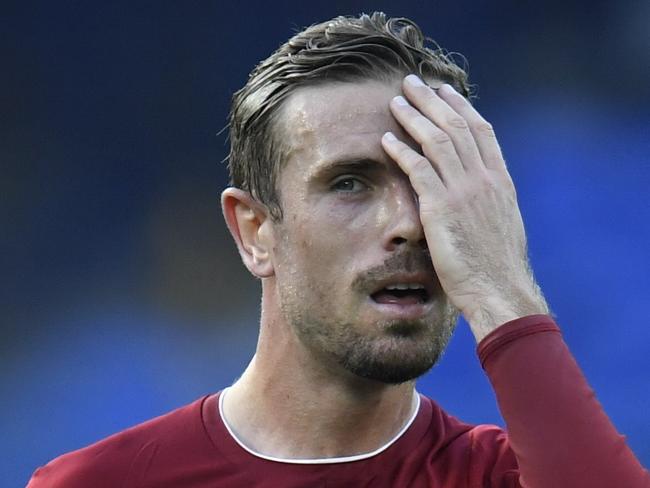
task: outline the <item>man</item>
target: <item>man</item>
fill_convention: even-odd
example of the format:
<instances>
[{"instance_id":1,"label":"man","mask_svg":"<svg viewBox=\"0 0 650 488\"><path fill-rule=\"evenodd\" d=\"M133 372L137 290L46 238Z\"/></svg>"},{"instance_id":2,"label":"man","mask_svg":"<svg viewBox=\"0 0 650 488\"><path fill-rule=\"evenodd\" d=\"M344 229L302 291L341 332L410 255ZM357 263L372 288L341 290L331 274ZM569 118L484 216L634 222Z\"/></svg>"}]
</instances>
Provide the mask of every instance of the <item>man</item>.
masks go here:
<instances>
[{"instance_id":1,"label":"man","mask_svg":"<svg viewBox=\"0 0 650 488\"><path fill-rule=\"evenodd\" d=\"M258 349L248 368L232 386L171 413L54 460L34 473L30 487L441 487L650 487L650 478L600 408L563 341L528 265L524 229L513 186L492 128L470 104L466 74L438 49L426 48L419 28L411 21L375 14L358 18L338 18L301 31L254 70L245 87L235 94L230 124L232 186L221 195L225 219L246 267L262 281L262 308ZM414 390L414 380L436 364L462 312L476 337L480 360L494 387L508 432L493 426L470 426L452 417Z\"/></svg>"}]
</instances>

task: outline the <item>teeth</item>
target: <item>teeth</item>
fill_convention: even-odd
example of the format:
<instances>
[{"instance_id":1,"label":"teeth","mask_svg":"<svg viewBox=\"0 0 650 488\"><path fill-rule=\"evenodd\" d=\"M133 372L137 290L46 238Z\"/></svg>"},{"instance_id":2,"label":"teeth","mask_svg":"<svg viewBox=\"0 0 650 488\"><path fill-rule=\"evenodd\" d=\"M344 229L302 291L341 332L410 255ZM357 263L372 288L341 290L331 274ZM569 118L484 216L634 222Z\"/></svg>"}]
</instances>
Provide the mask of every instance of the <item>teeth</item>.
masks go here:
<instances>
[{"instance_id":1,"label":"teeth","mask_svg":"<svg viewBox=\"0 0 650 488\"><path fill-rule=\"evenodd\" d=\"M424 286L420 284L416 283L400 283L398 284L392 284L385 287L388 290L401 290L414 289L412 290L424 289Z\"/></svg>"}]
</instances>

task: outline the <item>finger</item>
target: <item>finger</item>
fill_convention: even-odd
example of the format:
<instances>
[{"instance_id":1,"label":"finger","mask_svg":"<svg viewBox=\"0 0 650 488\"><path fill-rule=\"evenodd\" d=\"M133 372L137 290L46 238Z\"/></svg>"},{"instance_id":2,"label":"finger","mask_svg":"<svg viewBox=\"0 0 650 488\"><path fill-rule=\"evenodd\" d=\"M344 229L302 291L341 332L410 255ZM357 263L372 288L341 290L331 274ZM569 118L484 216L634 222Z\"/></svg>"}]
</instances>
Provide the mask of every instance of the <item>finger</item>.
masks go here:
<instances>
[{"instance_id":1,"label":"finger","mask_svg":"<svg viewBox=\"0 0 650 488\"><path fill-rule=\"evenodd\" d=\"M393 115L406 131L422 148L424 154L431 164L435 165L436 170L447 187L464 175L464 170L450 137L412 106L402 96L397 96L391 101L390 106Z\"/></svg>"},{"instance_id":2,"label":"finger","mask_svg":"<svg viewBox=\"0 0 650 488\"><path fill-rule=\"evenodd\" d=\"M436 199L432 196L445 190L444 183L428 159L414 150L405 143L397 139L392 132L386 132L381 140L382 146L386 152L399 166L402 170L409 178L410 182L418 196L420 203L425 199Z\"/></svg>"},{"instance_id":3,"label":"finger","mask_svg":"<svg viewBox=\"0 0 650 488\"><path fill-rule=\"evenodd\" d=\"M403 90L411 103L424 115L428 118L438 127L449 135L462 164L466 171L483 170L484 166L476 141L465 118L444 100L438 96L434 90L422 82L420 78L415 75L409 75L404 79Z\"/></svg>"},{"instance_id":4,"label":"finger","mask_svg":"<svg viewBox=\"0 0 650 488\"><path fill-rule=\"evenodd\" d=\"M495 170L502 170L507 171L504 159L495 134L491 124L485 120L475 108L470 104L468 100L447 84L443 84L438 90L438 95L442 99L465 119L473 136L481 156L481 159L487 168Z\"/></svg>"}]
</instances>

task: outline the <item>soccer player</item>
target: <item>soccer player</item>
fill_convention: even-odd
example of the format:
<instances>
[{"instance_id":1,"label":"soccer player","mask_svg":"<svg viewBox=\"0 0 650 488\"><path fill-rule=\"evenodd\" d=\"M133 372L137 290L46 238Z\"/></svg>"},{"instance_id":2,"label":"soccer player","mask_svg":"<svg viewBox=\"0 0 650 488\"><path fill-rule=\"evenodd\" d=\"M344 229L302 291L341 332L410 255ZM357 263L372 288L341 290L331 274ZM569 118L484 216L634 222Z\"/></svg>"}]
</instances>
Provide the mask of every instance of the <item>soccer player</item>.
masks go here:
<instances>
[{"instance_id":1,"label":"soccer player","mask_svg":"<svg viewBox=\"0 0 650 488\"><path fill-rule=\"evenodd\" d=\"M259 343L250 365L233 385L170 413L60 457L35 472L29 487L190 487L194 488L309 487L426 487L633 488L650 486L650 478L603 412L562 339L528 263L524 229L513 186L492 127L470 104L467 74L437 47L427 47L420 29L413 22L377 14L355 18L336 18L301 31L254 69L245 86L234 95L230 124L232 186L222 193L223 214L246 268L263 283ZM415 379L435 365L462 313L476 337L480 361L493 386L507 428L467 424L445 413L436 403L415 391Z\"/></svg>"}]
</instances>

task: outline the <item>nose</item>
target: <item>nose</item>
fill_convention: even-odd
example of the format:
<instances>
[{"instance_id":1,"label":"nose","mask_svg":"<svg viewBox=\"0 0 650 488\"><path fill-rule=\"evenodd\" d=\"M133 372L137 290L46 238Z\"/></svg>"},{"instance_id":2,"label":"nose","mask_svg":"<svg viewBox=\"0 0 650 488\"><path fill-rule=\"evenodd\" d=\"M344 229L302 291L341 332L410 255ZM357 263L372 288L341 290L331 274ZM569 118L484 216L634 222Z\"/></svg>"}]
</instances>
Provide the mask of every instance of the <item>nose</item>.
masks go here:
<instances>
[{"instance_id":1,"label":"nose","mask_svg":"<svg viewBox=\"0 0 650 488\"><path fill-rule=\"evenodd\" d=\"M393 251L401 246L408 245L413 247L418 246L426 249L426 243L424 231L420 219L418 197L407 179L394 184L391 189L389 199L387 203L388 217L388 223L386 231L386 246L388 250Z\"/></svg>"}]
</instances>

